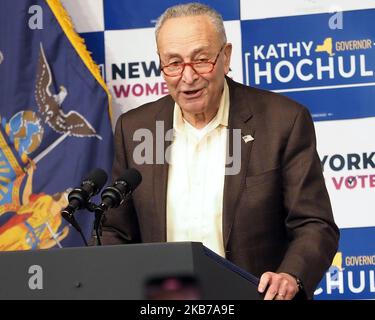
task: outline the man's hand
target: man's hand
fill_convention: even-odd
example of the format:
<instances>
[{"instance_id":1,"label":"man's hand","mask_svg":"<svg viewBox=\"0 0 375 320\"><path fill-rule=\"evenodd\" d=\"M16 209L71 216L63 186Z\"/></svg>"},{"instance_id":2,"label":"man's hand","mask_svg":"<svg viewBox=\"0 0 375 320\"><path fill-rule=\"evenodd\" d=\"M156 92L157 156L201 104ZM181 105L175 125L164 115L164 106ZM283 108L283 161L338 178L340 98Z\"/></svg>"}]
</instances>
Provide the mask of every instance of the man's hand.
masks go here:
<instances>
[{"instance_id":1,"label":"man's hand","mask_svg":"<svg viewBox=\"0 0 375 320\"><path fill-rule=\"evenodd\" d=\"M289 274L285 273L280 273L266 272L261 276L258 288L258 292L262 293L266 291L265 295L264 300L291 300L296 295L299 290L297 282L295 278ZM266 290L267 286L269 288Z\"/></svg>"}]
</instances>

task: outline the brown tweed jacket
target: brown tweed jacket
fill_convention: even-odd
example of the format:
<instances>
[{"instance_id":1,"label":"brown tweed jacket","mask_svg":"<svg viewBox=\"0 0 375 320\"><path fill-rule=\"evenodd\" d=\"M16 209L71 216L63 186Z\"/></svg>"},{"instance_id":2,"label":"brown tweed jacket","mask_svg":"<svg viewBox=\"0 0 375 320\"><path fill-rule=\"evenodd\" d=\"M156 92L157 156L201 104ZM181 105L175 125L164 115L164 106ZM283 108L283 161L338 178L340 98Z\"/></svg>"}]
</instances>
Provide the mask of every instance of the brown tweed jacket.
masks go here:
<instances>
[{"instance_id":1,"label":"brown tweed jacket","mask_svg":"<svg viewBox=\"0 0 375 320\"><path fill-rule=\"evenodd\" d=\"M241 169L238 175L226 175L224 187L223 212L223 240L226 252L226 258L251 273L259 277L265 271L288 272L302 279L307 296L311 299L315 288L330 265L338 246L339 232L333 218L329 197L326 189L320 161L317 153L314 127L308 110L294 101L280 95L242 85L227 78L230 94L229 129L241 129L242 136L250 134L254 137L254 141L245 143L241 138ZM154 164L136 164L133 158L133 151L140 142L133 140L133 133L140 128L148 128L155 139L157 130L162 134L173 127L173 112L174 102L169 95L154 102L143 105L120 116L116 126L115 137L115 156L112 173L114 178L121 176L126 168L133 167L139 170L144 180L133 194L132 201L118 208L108 211L103 223L103 244L114 244L144 242L166 242L166 200L168 163L156 164L156 143L154 138L153 146ZM156 121L162 121L164 130L156 129ZM170 143L166 142L164 146L166 149Z\"/></svg>"}]
</instances>

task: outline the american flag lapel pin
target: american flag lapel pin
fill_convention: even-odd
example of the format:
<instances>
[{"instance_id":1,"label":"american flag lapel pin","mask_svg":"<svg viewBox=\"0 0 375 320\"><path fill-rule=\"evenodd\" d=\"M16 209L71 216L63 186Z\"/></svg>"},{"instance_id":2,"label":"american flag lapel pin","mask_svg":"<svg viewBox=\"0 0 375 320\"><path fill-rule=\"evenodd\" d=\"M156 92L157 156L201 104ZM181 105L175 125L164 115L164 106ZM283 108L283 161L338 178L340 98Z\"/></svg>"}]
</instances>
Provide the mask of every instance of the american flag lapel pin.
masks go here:
<instances>
[{"instance_id":1,"label":"american flag lapel pin","mask_svg":"<svg viewBox=\"0 0 375 320\"><path fill-rule=\"evenodd\" d=\"M249 143L247 142L252 141L255 139L250 135L245 135L241 138L243 139L245 143Z\"/></svg>"}]
</instances>

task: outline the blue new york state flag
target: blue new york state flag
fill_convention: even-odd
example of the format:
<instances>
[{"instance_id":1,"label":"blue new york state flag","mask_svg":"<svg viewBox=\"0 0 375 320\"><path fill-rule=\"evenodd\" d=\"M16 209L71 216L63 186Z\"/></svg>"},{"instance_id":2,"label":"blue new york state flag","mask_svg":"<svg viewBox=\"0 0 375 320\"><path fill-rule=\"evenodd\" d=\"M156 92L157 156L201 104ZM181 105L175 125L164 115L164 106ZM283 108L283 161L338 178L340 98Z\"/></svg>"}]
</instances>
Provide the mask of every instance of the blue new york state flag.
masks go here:
<instances>
[{"instance_id":1,"label":"blue new york state flag","mask_svg":"<svg viewBox=\"0 0 375 320\"><path fill-rule=\"evenodd\" d=\"M111 166L113 149L110 116L110 100L107 89L98 69L80 38L74 31L69 18L58 0L0 0L0 206L0 251L11 250L45 249L55 247L82 246L83 242L79 234L62 219L60 212L67 204L67 196L71 188L79 186L82 179L93 169L99 167L109 172ZM93 218L91 213L82 211L74 215L88 239L91 235Z\"/></svg>"}]
</instances>

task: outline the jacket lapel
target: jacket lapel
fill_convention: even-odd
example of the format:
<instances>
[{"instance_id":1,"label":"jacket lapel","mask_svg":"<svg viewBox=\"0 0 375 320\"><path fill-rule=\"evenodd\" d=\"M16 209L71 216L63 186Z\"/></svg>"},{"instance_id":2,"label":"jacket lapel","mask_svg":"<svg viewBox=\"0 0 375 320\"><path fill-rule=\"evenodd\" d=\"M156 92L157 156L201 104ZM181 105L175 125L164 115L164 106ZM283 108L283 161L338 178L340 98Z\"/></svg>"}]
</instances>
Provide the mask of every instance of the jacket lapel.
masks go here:
<instances>
[{"instance_id":1,"label":"jacket lapel","mask_svg":"<svg viewBox=\"0 0 375 320\"><path fill-rule=\"evenodd\" d=\"M171 129L173 128L173 109L174 103L171 98L160 110L155 119L155 129L153 143L154 162L153 167L153 193L155 206L154 210L153 229L152 239L156 242L166 242L166 210L167 192L168 170L169 165L165 159L165 152L172 142L165 139L167 132L172 133Z\"/></svg>"},{"instance_id":2,"label":"jacket lapel","mask_svg":"<svg viewBox=\"0 0 375 320\"><path fill-rule=\"evenodd\" d=\"M251 122L252 114L249 104L250 102L235 96L236 89L231 80L227 80L228 82L230 93L230 102L229 123L228 127L229 131L228 137L229 143L229 148L227 151L227 156L235 157L239 157L238 150L240 148L240 164L241 162L239 173L235 174L226 174L224 182L223 217L223 237L225 250L227 247L231 230L235 216L236 206L238 203L240 194L244 188L246 175L253 141L248 141L245 137L251 135L251 137L255 137L255 130L250 126ZM233 137L237 137L233 134L233 129L237 129L241 130L241 141L236 143L241 147L236 149L233 144Z\"/></svg>"}]
</instances>

